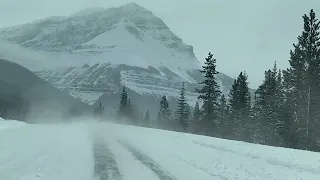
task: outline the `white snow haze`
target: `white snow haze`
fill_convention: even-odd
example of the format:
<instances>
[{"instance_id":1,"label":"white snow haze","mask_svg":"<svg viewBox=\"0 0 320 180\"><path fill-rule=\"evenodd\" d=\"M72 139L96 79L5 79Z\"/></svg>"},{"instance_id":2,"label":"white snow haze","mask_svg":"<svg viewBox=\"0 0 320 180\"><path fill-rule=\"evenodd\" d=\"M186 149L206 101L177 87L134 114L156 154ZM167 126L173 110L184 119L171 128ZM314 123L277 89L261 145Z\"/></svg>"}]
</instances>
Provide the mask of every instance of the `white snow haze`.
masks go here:
<instances>
[{"instance_id":1,"label":"white snow haze","mask_svg":"<svg viewBox=\"0 0 320 180\"><path fill-rule=\"evenodd\" d=\"M320 15L320 0L229 0L39 0L0 0L0 180L320 180L320 141L319 104L320 80L315 61L319 59L315 51L309 51L313 44L301 43L293 57L294 65L293 71L279 71L289 67L289 54L303 28L303 14L314 11ZM208 66L203 66L209 52L213 52L217 65L211 58ZM310 33L300 42L305 42L317 36ZM278 65L264 75L265 70L272 69L275 61Z\"/></svg>"}]
</instances>

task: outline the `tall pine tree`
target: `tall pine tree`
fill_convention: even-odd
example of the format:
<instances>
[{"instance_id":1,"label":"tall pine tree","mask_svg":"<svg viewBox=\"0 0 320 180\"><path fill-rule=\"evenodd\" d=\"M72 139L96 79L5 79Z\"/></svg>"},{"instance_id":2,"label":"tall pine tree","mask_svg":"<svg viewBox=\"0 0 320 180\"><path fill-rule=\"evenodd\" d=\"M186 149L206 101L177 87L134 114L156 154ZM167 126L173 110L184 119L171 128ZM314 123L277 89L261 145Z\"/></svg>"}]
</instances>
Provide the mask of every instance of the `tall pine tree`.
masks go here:
<instances>
[{"instance_id":1,"label":"tall pine tree","mask_svg":"<svg viewBox=\"0 0 320 180\"><path fill-rule=\"evenodd\" d=\"M137 118L137 114L135 114L133 105L132 104L131 100L129 97L128 100L125 115L126 113L126 117L134 123L136 122Z\"/></svg>"},{"instance_id":2,"label":"tall pine tree","mask_svg":"<svg viewBox=\"0 0 320 180\"><path fill-rule=\"evenodd\" d=\"M189 128L189 131L193 133L200 133L201 131L201 123L200 125L201 119L201 112L199 104L199 102L196 102L191 120Z\"/></svg>"},{"instance_id":3,"label":"tall pine tree","mask_svg":"<svg viewBox=\"0 0 320 180\"><path fill-rule=\"evenodd\" d=\"M121 117L125 117L127 115L128 103L128 96L126 91L126 87L124 85L120 98L120 103L118 111L118 115Z\"/></svg>"},{"instance_id":4,"label":"tall pine tree","mask_svg":"<svg viewBox=\"0 0 320 180\"><path fill-rule=\"evenodd\" d=\"M126 87L124 85L120 98L120 103L118 111L118 115L123 118L125 118L129 120L136 120L133 108L133 106L130 99L129 100L128 95L126 91Z\"/></svg>"},{"instance_id":5,"label":"tall pine tree","mask_svg":"<svg viewBox=\"0 0 320 180\"><path fill-rule=\"evenodd\" d=\"M255 105L255 120L258 121L256 129L255 136L257 142L277 146L288 146L285 143L287 134L286 130L285 107L284 89L281 71L277 69L276 62L272 70L265 71L265 78L263 82L259 87L256 92Z\"/></svg>"},{"instance_id":6,"label":"tall pine tree","mask_svg":"<svg viewBox=\"0 0 320 180\"><path fill-rule=\"evenodd\" d=\"M247 75L245 73L241 72L236 80L235 80L229 95L230 101L229 99L230 113L230 119L228 125L232 133L231 136L232 137L239 140L250 141L251 141L251 134L252 126L251 128L252 121L251 123L252 118L251 103L251 96L249 90L247 79Z\"/></svg>"},{"instance_id":7,"label":"tall pine tree","mask_svg":"<svg viewBox=\"0 0 320 180\"><path fill-rule=\"evenodd\" d=\"M201 115L200 107L198 102L197 101L193 112L193 119L192 117L193 121L197 122L200 121Z\"/></svg>"},{"instance_id":8,"label":"tall pine tree","mask_svg":"<svg viewBox=\"0 0 320 180\"><path fill-rule=\"evenodd\" d=\"M99 106L94 109L94 115L97 117L101 118L102 114L103 116L104 111L104 107L101 102L100 100Z\"/></svg>"},{"instance_id":9,"label":"tall pine tree","mask_svg":"<svg viewBox=\"0 0 320 180\"><path fill-rule=\"evenodd\" d=\"M228 108L227 101L225 95L222 95L219 102L219 117L223 119L225 119L227 117L228 113Z\"/></svg>"},{"instance_id":10,"label":"tall pine tree","mask_svg":"<svg viewBox=\"0 0 320 180\"><path fill-rule=\"evenodd\" d=\"M288 109L291 115L289 123L292 125L291 138L292 142L291 146L295 148L315 150L320 148L316 147L316 143L319 139L320 131L319 133L320 126L318 120L320 117L320 79L320 45L319 26L319 22L313 10L310 10L309 16L305 14L303 17L304 23L303 33L298 38L298 43L294 45L294 50L290 52L290 61L289 59L290 67L284 73L284 86L286 89L286 97Z\"/></svg>"},{"instance_id":11,"label":"tall pine tree","mask_svg":"<svg viewBox=\"0 0 320 180\"><path fill-rule=\"evenodd\" d=\"M230 132L229 123L230 125L229 116L229 105L228 107L227 101L225 95L222 95L220 99L219 106L219 118L220 122L219 127L219 133L220 137L227 138Z\"/></svg>"},{"instance_id":12,"label":"tall pine tree","mask_svg":"<svg viewBox=\"0 0 320 180\"><path fill-rule=\"evenodd\" d=\"M216 70L216 60L211 53L210 51L208 55L208 56L205 60L205 64L200 71L204 76L204 80L199 84L202 85L202 89L198 89L195 91L199 94L198 98L203 101L202 112L202 119L203 133L207 135L215 135L214 128L216 128L216 122L218 118L218 103L221 92L218 84L216 79L216 75L219 73Z\"/></svg>"},{"instance_id":13,"label":"tall pine tree","mask_svg":"<svg viewBox=\"0 0 320 180\"><path fill-rule=\"evenodd\" d=\"M191 132L192 129L191 128L192 114L191 109L189 105L190 104L186 104L185 113L186 111L186 121L187 125L186 126L186 130L187 132Z\"/></svg>"},{"instance_id":14,"label":"tall pine tree","mask_svg":"<svg viewBox=\"0 0 320 180\"><path fill-rule=\"evenodd\" d=\"M178 100L178 105L176 113L176 120L178 124L182 127L184 131L186 131L188 123L188 117L189 115L187 111L188 105L186 102L185 93L185 85L183 81L180 93L180 96Z\"/></svg>"},{"instance_id":15,"label":"tall pine tree","mask_svg":"<svg viewBox=\"0 0 320 180\"><path fill-rule=\"evenodd\" d=\"M157 121L160 125L161 126L168 128L172 128L170 126L171 114L172 116L168 101L166 96L164 96L166 95L162 96L160 103L160 109L158 114Z\"/></svg>"},{"instance_id":16,"label":"tall pine tree","mask_svg":"<svg viewBox=\"0 0 320 180\"><path fill-rule=\"evenodd\" d=\"M144 119L143 125L149 127L151 122L149 110L149 108L146 112Z\"/></svg>"}]
</instances>

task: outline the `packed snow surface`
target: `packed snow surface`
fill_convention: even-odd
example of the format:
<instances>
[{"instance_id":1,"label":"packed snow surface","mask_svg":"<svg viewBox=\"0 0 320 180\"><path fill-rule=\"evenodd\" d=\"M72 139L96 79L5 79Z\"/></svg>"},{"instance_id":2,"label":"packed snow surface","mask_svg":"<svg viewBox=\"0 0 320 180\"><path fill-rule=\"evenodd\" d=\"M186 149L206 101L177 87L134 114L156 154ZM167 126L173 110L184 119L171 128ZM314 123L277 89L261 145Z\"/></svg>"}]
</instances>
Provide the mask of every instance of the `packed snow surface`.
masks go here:
<instances>
[{"instance_id":1,"label":"packed snow surface","mask_svg":"<svg viewBox=\"0 0 320 180\"><path fill-rule=\"evenodd\" d=\"M3 119L0 117L0 131L7 129L11 129L16 127L20 127L21 125L25 125L25 123L19 121L15 121L13 120L7 121Z\"/></svg>"},{"instance_id":2,"label":"packed snow surface","mask_svg":"<svg viewBox=\"0 0 320 180\"><path fill-rule=\"evenodd\" d=\"M193 180L197 179L202 180L320 180L320 154L311 152L265 146L201 136L159 130L106 123L89 123L85 122L54 125L31 125L8 121L0 120L0 179L9 180L83 180L104 180L108 179L119 180Z\"/></svg>"}]
</instances>

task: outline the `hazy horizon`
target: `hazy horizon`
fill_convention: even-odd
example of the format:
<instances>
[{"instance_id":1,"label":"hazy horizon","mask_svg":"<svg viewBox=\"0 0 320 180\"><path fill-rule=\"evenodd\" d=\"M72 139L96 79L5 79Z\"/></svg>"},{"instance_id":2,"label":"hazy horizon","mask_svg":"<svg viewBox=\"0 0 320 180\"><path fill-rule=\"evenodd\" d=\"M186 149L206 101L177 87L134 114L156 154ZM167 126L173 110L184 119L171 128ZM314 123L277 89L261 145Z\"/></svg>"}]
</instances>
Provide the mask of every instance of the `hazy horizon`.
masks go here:
<instances>
[{"instance_id":1,"label":"hazy horizon","mask_svg":"<svg viewBox=\"0 0 320 180\"><path fill-rule=\"evenodd\" d=\"M309 12L313 7L319 18L320 8L320 2L314 0L304 1L283 1L279 2L274 0L266 2L258 2L251 0L244 2L221 2L209 0L205 0L198 2L187 2L179 0L173 3L168 0L159 1L141 0L130 1L124 0L113 1L95 0L88 1L82 0L75 1L71 0L64 1L60 0L42 0L16 1L2 0L0 3L0 27L6 27L25 23L52 16L67 16L75 13L87 8L98 7L109 8L119 6L129 2L134 2L152 11L155 15L159 17L168 25L170 29L186 43L194 46L194 52L199 61L203 62L209 51L213 53L217 59L218 66L218 70L234 78L238 75L240 71L246 71L249 77L250 87L255 88L262 82L264 75L264 70L272 67L274 61L277 61L278 66L283 69L288 67L289 52L298 35L300 35L303 25L302 15Z\"/></svg>"}]
</instances>

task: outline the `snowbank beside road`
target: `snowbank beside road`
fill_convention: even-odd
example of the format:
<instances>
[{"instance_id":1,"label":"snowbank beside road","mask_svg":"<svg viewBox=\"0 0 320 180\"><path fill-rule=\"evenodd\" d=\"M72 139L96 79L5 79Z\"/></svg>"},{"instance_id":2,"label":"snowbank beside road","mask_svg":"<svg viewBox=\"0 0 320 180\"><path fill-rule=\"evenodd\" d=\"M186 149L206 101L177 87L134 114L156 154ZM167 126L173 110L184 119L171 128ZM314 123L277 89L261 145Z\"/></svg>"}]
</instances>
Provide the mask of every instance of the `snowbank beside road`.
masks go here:
<instances>
[{"instance_id":1,"label":"snowbank beside road","mask_svg":"<svg viewBox=\"0 0 320 180\"><path fill-rule=\"evenodd\" d=\"M19 127L23 125L26 125L26 123L20 121L12 120L6 120L0 117L0 131L3 130L12 128Z\"/></svg>"},{"instance_id":2,"label":"snowbank beside road","mask_svg":"<svg viewBox=\"0 0 320 180\"><path fill-rule=\"evenodd\" d=\"M135 147L136 150L151 158L167 171L178 179L188 180L199 179L205 180L213 179L230 180L234 179L261 180L316 180L320 179L320 153L266 146L202 136L180 133L151 129L120 125L107 124L104 128L107 136L113 136Z\"/></svg>"},{"instance_id":3,"label":"snowbank beside road","mask_svg":"<svg viewBox=\"0 0 320 180\"><path fill-rule=\"evenodd\" d=\"M80 123L73 122L68 124L50 125L25 124L17 121L0 120L0 127L6 127L11 130L0 131L0 179L11 180L19 179L24 180L68 180L72 179L83 180L94 180L98 177L119 180L139 179L144 180L192 180L196 179L207 180L309 180L320 180L320 154L312 152L266 146L241 142L188 134L152 129L98 122L79 119Z\"/></svg>"}]
</instances>

